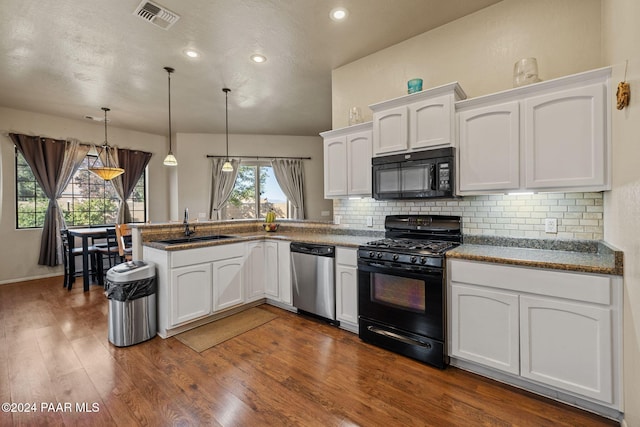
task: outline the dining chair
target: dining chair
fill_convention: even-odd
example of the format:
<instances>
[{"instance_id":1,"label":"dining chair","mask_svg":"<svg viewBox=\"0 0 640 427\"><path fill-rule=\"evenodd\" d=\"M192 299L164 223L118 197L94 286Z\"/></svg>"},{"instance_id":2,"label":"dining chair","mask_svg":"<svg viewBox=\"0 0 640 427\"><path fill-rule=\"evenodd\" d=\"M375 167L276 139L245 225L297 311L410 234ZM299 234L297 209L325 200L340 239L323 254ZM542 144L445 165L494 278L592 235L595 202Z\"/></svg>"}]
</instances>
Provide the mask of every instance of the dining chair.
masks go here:
<instances>
[{"instance_id":1,"label":"dining chair","mask_svg":"<svg viewBox=\"0 0 640 427\"><path fill-rule=\"evenodd\" d=\"M131 231L127 224L116 224L115 227L120 258L126 261L132 261L132 240Z\"/></svg>"},{"instance_id":2,"label":"dining chair","mask_svg":"<svg viewBox=\"0 0 640 427\"><path fill-rule=\"evenodd\" d=\"M107 235L104 244L96 245L96 249L98 256L98 261L99 265L98 268L99 274L105 275L108 269L114 266L118 260L122 260L119 253L119 248L117 236L115 228L107 228ZM105 269L105 256L108 263L108 268Z\"/></svg>"},{"instance_id":3,"label":"dining chair","mask_svg":"<svg viewBox=\"0 0 640 427\"><path fill-rule=\"evenodd\" d=\"M63 286L70 291L74 282L76 277L82 276L83 272L75 270L75 258L84 256L82 247L77 247L72 243L73 236L70 236L67 228L60 231L62 244L62 248L64 271L64 279ZM97 261L97 248L93 246L88 247L91 260L91 268L94 278L98 280L99 284L102 284L101 269Z\"/></svg>"}]
</instances>

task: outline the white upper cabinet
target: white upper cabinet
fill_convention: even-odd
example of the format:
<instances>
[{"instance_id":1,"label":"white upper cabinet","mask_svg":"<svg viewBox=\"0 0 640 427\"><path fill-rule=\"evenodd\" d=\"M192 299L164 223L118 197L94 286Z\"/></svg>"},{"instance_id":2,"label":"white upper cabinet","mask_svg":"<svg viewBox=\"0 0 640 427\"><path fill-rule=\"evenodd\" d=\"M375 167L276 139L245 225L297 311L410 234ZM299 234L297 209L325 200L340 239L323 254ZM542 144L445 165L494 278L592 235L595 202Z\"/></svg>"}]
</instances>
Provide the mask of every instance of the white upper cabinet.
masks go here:
<instances>
[{"instance_id":1,"label":"white upper cabinet","mask_svg":"<svg viewBox=\"0 0 640 427\"><path fill-rule=\"evenodd\" d=\"M496 105L491 105L468 110L461 112L458 117L459 123L459 188L460 192L467 192L493 190L516 190L520 187L519 172L520 153L519 124L519 105L518 101L513 101Z\"/></svg>"},{"instance_id":2,"label":"white upper cabinet","mask_svg":"<svg viewBox=\"0 0 640 427\"><path fill-rule=\"evenodd\" d=\"M466 99L466 95L457 82L445 85L368 106L373 110L373 156L378 156L425 149L429 148L455 146L455 115L454 105L457 100Z\"/></svg>"},{"instance_id":3,"label":"white upper cabinet","mask_svg":"<svg viewBox=\"0 0 640 427\"><path fill-rule=\"evenodd\" d=\"M606 96L607 88L604 82L597 83L529 98L524 100L524 142L525 152L526 188L543 189L563 187L595 189L608 189L606 161L608 157L607 118L606 110L607 100Z\"/></svg>"},{"instance_id":4,"label":"white upper cabinet","mask_svg":"<svg viewBox=\"0 0 640 427\"><path fill-rule=\"evenodd\" d=\"M320 134L324 139L324 186L325 198L336 198L354 196L371 196L372 123L368 122L340 129L324 132Z\"/></svg>"},{"instance_id":5,"label":"white upper cabinet","mask_svg":"<svg viewBox=\"0 0 640 427\"><path fill-rule=\"evenodd\" d=\"M459 195L466 195L516 191L602 191L610 189L611 161L610 122L610 88L611 68L603 68L456 103L459 142L458 163Z\"/></svg>"},{"instance_id":6,"label":"white upper cabinet","mask_svg":"<svg viewBox=\"0 0 640 427\"><path fill-rule=\"evenodd\" d=\"M373 151L376 156L385 154L405 151L409 149L408 130L408 119L409 115L407 105L398 107L387 109L373 113L374 132L374 147Z\"/></svg>"}]
</instances>

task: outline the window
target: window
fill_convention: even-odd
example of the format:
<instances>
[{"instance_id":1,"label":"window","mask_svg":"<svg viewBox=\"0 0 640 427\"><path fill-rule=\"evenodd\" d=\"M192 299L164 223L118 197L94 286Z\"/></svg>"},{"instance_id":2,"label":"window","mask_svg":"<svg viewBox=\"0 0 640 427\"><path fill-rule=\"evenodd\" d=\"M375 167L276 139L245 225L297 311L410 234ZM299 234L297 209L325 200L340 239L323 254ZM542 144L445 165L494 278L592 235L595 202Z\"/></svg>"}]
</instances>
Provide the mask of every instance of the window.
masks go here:
<instances>
[{"instance_id":1,"label":"window","mask_svg":"<svg viewBox=\"0 0 640 427\"><path fill-rule=\"evenodd\" d=\"M289 218L291 210L288 200L277 182L271 164L264 162L253 162L251 163L242 163L239 168L234 188L223 212L223 219L235 219L264 218L269 210L274 210L278 218Z\"/></svg>"},{"instance_id":2,"label":"window","mask_svg":"<svg viewBox=\"0 0 640 427\"><path fill-rule=\"evenodd\" d=\"M119 200L111 183L102 180L91 173L86 169L95 161L95 156L88 154L58 201L66 222L68 226L88 226L115 223ZM16 148L16 206L17 228L39 228L43 226L45 213L48 206L48 199L37 182L31 169L20 152ZM132 216L132 222L146 222L145 186L146 174L144 172L127 202Z\"/></svg>"}]
</instances>

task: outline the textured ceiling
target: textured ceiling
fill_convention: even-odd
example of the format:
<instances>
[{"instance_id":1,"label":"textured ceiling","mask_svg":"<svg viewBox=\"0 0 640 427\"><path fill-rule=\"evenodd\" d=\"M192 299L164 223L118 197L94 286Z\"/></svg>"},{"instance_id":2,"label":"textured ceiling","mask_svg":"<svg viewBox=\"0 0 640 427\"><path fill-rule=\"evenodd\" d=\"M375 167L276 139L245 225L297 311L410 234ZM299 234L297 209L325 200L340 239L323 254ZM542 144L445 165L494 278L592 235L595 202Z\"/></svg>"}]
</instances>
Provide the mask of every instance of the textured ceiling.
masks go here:
<instances>
[{"instance_id":1,"label":"textured ceiling","mask_svg":"<svg viewBox=\"0 0 640 427\"><path fill-rule=\"evenodd\" d=\"M181 16L177 23L166 31L134 15L139 0L61 0L38 2L19 0L0 0L0 105L8 107L72 118L81 118L87 115L102 117L101 106L110 107L109 119L113 126L159 134L168 133L167 75L163 67L170 66L176 69L172 77L172 127L175 132L224 133L224 87L229 87L229 125L231 133L314 135L331 128L331 70L498 2L492 0L152 0ZM347 7L350 16L339 24L329 19L329 11L336 6ZM254 64L249 58L252 53L261 53L269 59L264 64ZM202 54L198 59L188 59L183 52L190 47Z\"/></svg>"}]
</instances>

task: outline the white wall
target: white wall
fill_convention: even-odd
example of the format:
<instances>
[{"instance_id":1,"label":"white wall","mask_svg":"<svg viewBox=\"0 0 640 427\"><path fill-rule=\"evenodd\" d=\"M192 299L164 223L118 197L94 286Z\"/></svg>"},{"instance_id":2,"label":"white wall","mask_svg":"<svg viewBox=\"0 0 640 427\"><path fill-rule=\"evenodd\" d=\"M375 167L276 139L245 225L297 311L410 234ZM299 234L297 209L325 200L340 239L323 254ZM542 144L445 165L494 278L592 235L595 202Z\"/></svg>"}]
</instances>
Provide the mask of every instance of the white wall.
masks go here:
<instances>
[{"instance_id":1,"label":"white wall","mask_svg":"<svg viewBox=\"0 0 640 427\"><path fill-rule=\"evenodd\" d=\"M603 49L605 62L614 66L612 82L616 84L625 79L625 61L628 60L628 69L626 79L631 85L631 104L621 112L613 107L612 120L613 142L613 189L605 194L605 239L624 251L624 377L625 421L627 426L640 426L640 210L640 108L640 27L637 22L640 17L640 3L636 0L603 0Z\"/></svg>"},{"instance_id":2,"label":"white wall","mask_svg":"<svg viewBox=\"0 0 640 427\"><path fill-rule=\"evenodd\" d=\"M600 0L505 0L487 8L336 69L332 72L332 125L334 130L348 125L348 110L352 105L361 107L365 120L371 120L370 104L398 97L407 94L407 80L417 77L424 79L423 88L434 87L457 80L470 98L511 88L513 88L513 63L524 57L537 57L540 78L546 80L601 67L600 40Z\"/></svg>"},{"instance_id":3,"label":"white wall","mask_svg":"<svg viewBox=\"0 0 640 427\"><path fill-rule=\"evenodd\" d=\"M60 139L75 138L83 142L101 145L104 140L104 124L85 120L73 120L47 115L5 108L0 108L0 162L1 166L0 183L0 236L3 243L0 247L0 283L5 283L39 277L62 274L62 267L47 267L37 265L41 238L41 229L17 230L15 210L15 168L14 145L8 136L8 132L45 136ZM149 204L148 211L150 220L157 221L168 217L167 188L167 170L161 163L169 146L166 137L117 128L117 120L114 116L108 128L108 137L110 145L152 152L154 154L149 164L147 197Z\"/></svg>"},{"instance_id":4,"label":"white wall","mask_svg":"<svg viewBox=\"0 0 640 427\"><path fill-rule=\"evenodd\" d=\"M264 135L247 135L231 134L229 138L229 156L278 156L311 157L311 160L304 160L305 182L305 199L307 219L323 221L330 221L332 217L332 201L324 199L323 184L323 146L321 137ZM211 183L210 184L211 169L210 162L205 155L225 155L226 150L225 134L200 134L178 133L176 137L176 155L178 160L177 179L178 196L176 201L177 205L171 208L171 220L180 220L185 208L189 208L192 218L196 218L199 213L204 213L208 216L208 211ZM330 211L330 216L322 216L321 211Z\"/></svg>"}]
</instances>

